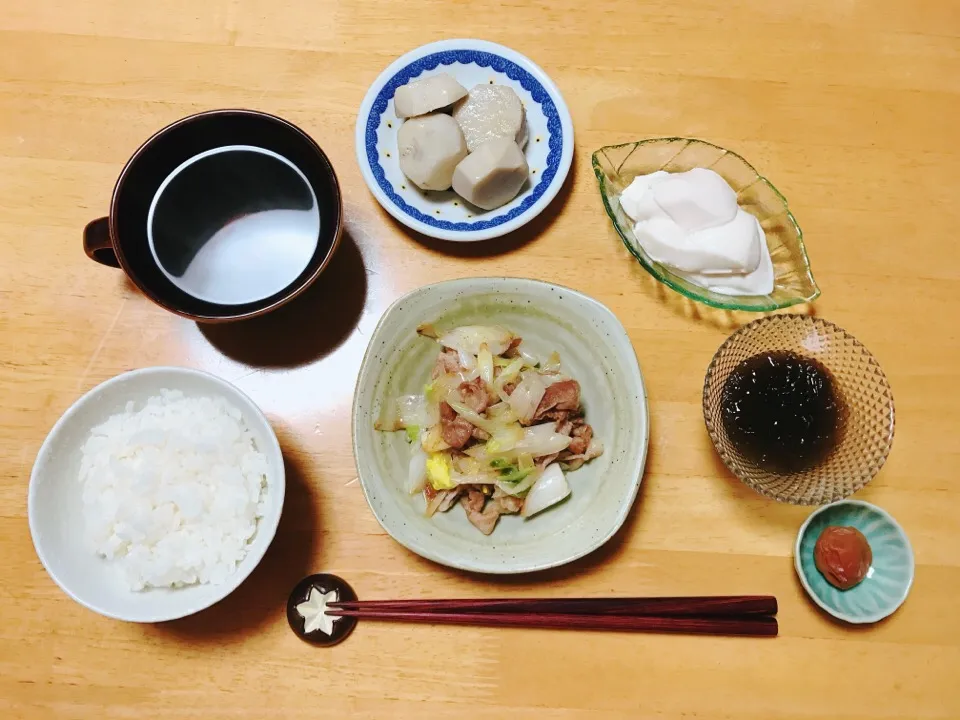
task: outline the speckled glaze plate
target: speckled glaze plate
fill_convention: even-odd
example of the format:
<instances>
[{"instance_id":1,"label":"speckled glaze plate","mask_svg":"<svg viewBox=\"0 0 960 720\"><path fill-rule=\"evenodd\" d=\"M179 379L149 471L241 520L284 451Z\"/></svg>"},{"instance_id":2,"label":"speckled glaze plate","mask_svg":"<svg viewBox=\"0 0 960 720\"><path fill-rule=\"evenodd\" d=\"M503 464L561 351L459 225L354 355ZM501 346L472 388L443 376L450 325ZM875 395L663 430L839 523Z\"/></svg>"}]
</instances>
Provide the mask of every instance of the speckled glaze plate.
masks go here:
<instances>
[{"instance_id":1,"label":"speckled glaze plate","mask_svg":"<svg viewBox=\"0 0 960 720\"><path fill-rule=\"evenodd\" d=\"M405 54L386 68L370 87L361 105L356 126L356 149L358 162L365 181L378 202L396 219L413 230L438 239L467 242L484 240L504 235L524 225L543 211L557 194L569 171L573 155L573 126L569 111L559 90L542 69L520 53L495 43L472 39L452 39L427 44ZM531 172L529 181L515 199L500 208L486 212L469 204L451 190L440 192L419 190L400 171L397 155L397 130L402 122L395 114L393 98L397 88L413 80L441 73L450 74L468 90L477 84L492 83L509 86L516 91L525 106L529 137L525 153Z\"/></svg>"},{"instance_id":2,"label":"speckled glaze plate","mask_svg":"<svg viewBox=\"0 0 960 720\"><path fill-rule=\"evenodd\" d=\"M895 612L905 600L912 585L915 568L913 551L905 533L893 517L879 507L863 501L844 500L821 507L812 513L800 528L795 547L795 567L804 588L817 605L830 614L846 622L860 624L878 622ZM815 566L814 549L817 539L825 528L832 525L851 526L863 533L872 550L873 561L865 579L858 585L848 590L840 590L829 583Z\"/></svg>"},{"instance_id":3,"label":"speckled glaze plate","mask_svg":"<svg viewBox=\"0 0 960 720\"><path fill-rule=\"evenodd\" d=\"M637 495L645 463L649 433L646 393L636 354L626 330L609 309L579 292L539 281L507 278L471 278L444 282L416 289L389 307L374 332L360 370L353 408L353 444L360 482L371 509L385 530L407 549L439 563L469 571L504 574L530 572L564 564L592 552L611 538L623 524ZM442 329L464 324L500 324L523 337L525 347L538 356L547 357L554 349L560 353L563 369L580 382L587 419L606 448L603 455L567 476L573 493L568 500L530 519L504 515L491 536L484 536L469 523L460 507L427 519L422 496L410 496L403 490L411 453L403 432L387 433L373 429L384 405L402 394L419 393L430 377L438 352L437 343L416 335L416 327L429 322Z\"/></svg>"}]
</instances>

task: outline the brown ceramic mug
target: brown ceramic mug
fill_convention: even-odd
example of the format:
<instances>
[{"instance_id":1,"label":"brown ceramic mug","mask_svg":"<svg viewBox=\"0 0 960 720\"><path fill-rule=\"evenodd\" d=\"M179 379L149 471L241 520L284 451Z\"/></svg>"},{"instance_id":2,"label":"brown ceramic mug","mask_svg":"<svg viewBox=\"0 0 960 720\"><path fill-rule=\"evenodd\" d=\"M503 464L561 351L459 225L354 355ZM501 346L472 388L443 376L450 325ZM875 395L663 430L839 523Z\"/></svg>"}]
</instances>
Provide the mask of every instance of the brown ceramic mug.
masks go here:
<instances>
[{"instance_id":1,"label":"brown ceramic mug","mask_svg":"<svg viewBox=\"0 0 960 720\"><path fill-rule=\"evenodd\" d=\"M342 228L342 201L337 177L325 153L307 134L286 120L251 110L214 110L186 117L157 132L136 151L122 170L113 191L109 216L87 224L83 240L86 255L104 265L121 268L144 294L159 305L182 316L203 322L221 322L252 317L273 310L303 292L328 265L338 246Z\"/></svg>"}]
</instances>

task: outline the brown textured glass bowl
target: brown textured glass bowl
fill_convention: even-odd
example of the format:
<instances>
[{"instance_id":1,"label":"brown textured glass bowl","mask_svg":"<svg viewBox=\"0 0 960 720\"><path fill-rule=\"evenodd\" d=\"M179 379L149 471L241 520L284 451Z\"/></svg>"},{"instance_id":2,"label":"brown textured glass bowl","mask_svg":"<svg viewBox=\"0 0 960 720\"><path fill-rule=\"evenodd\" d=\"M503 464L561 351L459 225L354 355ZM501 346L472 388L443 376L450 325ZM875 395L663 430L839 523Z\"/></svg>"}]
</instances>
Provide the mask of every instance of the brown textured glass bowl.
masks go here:
<instances>
[{"instance_id":1,"label":"brown textured glass bowl","mask_svg":"<svg viewBox=\"0 0 960 720\"><path fill-rule=\"evenodd\" d=\"M703 411L707 430L723 462L739 479L758 492L783 502L806 505L824 504L848 497L866 485L883 466L891 447L894 434L894 405L890 386L877 361L863 345L840 327L824 320L802 315L786 314L762 318L746 325L728 338L715 354L707 370L703 391ZM778 474L760 468L743 458L727 437L721 418L721 403L724 384L732 371L742 360L767 351L790 351L819 361L830 371L846 412L845 422L835 448L820 464L801 472Z\"/></svg>"}]
</instances>

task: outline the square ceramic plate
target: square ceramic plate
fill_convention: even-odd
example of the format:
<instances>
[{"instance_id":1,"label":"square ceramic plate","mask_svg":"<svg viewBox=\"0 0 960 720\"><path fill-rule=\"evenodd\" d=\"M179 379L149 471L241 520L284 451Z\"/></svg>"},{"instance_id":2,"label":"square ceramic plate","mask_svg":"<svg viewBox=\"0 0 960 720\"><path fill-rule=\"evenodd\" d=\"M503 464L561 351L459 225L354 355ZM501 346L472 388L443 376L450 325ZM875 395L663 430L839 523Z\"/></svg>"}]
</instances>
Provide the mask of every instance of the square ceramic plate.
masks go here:
<instances>
[{"instance_id":1,"label":"square ceramic plate","mask_svg":"<svg viewBox=\"0 0 960 720\"><path fill-rule=\"evenodd\" d=\"M542 69L520 53L495 43L470 39L455 39L431 43L406 53L384 70L371 86L361 105L356 126L356 147L358 162L365 181L379 203L398 221L416 231L439 239L464 242L484 240L504 235L524 225L539 214L558 193L570 169L573 153L573 128L570 113L559 90ZM478 84L491 83L508 86L515 90L525 107L529 139L524 151L531 171L528 183L512 201L495 210L485 211L470 205L451 190L440 192L420 190L404 176L400 169L397 153L397 131L403 121L397 118L393 102L395 90L411 81L442 73L449 74L468 90Z\"/></svg>"},{"instance_id":2,"label":"square ceramic plate","mask_svg":"<svg viewBox=\"0 0 960 720\"><path fill-rule=\"evenodd\" d=\"M644 468L649 432L647 401L641 372L629 335L611 311L598 302L576 291L535 280L503 278L470 278L429 285L403 296L388 309L374 332L360 370L353 409L353 443L359 478L369 505L384 529L403 546L438 563L471 571L503 574L528 572L558 566L592 552L612 537L623 523L637 495ZM442 330L465 324L498 324L520 335L533 355L545 358L554 350L560 353L563 370L580 382L586 418L605 447L604 454L567 476L572 492L570 499L527 520L517 516L502 516L492 535L486 537L470 524L459 506L427 519L422 495L409 496L403 489L409 465L410 449L403 432L378 432L373 426L383 407L401 394L419 393L429 380L440 347L434 341L418 336L415 329L426 322Z\"/></svg>"}]
</instances>

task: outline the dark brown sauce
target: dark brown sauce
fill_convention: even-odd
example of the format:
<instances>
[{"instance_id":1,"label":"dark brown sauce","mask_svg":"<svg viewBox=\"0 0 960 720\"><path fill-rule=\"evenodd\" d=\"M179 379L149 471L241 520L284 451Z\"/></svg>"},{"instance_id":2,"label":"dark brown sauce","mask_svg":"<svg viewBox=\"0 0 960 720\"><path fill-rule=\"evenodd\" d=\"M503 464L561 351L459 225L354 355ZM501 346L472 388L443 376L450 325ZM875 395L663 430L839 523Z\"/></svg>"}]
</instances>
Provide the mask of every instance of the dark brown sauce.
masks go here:
<instances>
[{"instance_id":1,"label":"dark brown sauce","mask_svg":"<svg viewBox=\"0 0 960 720\"><path fill-rule=\"evenodd\" d=\"M750 357L738 364L724 383L721 400L722 423L730 442L746 460L764 470L779 473L799 472L810 469L825 459L836 446L842 434L845 412L833 376L823 364L816 360L788 351L771 351Z\"/></svg>"}]
</instances>

